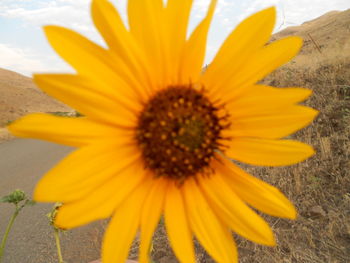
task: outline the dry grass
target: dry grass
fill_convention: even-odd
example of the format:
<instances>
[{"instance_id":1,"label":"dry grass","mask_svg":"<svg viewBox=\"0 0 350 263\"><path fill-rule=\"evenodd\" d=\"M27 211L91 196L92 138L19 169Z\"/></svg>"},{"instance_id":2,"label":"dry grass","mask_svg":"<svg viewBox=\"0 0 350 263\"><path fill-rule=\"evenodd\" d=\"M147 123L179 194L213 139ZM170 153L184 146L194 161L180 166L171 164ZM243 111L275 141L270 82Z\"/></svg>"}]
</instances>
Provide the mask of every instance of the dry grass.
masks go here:
<instances>
[{"instance_id":1,"label":"dry grass","mask_svg":"<svg viewBox=\"0 0 350 263\"><path fill-rule=\"evenodd\" d=\"M314 90L313 96L305 104L319 110L320 114L311 126L300 131L291 137L304 142L313 145L317 152L315 156L304 162L294 166L279 168L263 168L249 167L248 169L252 174L277 187L289 197L297 207L299 213L298 220L292 221L262 215L269 223L275 233L278 245L273 248L258 245L237 236L235 237L238 245L241 263L346 263L350 262L350 147L350 43L345 41L341 46L334 45L333 48L322 48L322 54L315 48L310 48L311 42L306 43L303 52L298 57L263 80L264 84L280 87L300 86ZM167 241L165 232L161 223L155 236L154 250L153 257L157 263L176 262ZM198 245L198 262L203 263L213 262ZM346 11L349 18L350 12ZM136 255L134 249L132 255ZM136 242L134 248L139 244Z\"/></svg>"},{"instance_id":2,"label":"dry grass","mask_svg":"<svg viewBox=\"0 0 350 263\"><path fill-rule=\"evenodd\" d=\"M250 172L282 190L293 202L298 207L299 215L297 221L291 221L266 217L276 234L278 245L275 249L255 245L240 238L239 244L241 255L241 262L270 262L305 262L313 263L318 262L343 263L350 262L350 160L350 66L350 46L344 46L343 49L337 50L333 49L322 55L317 53L299 56L292 62L277 71L264 80L264 83L279 87L298 86L306 87L314 91L312 98L304 104L320 110L320 114L311 126L299 132L292 137L314 146L317 152L315 156L307 161L290 167L278 168L249 168Z\"/></svg>"}]
</instances>

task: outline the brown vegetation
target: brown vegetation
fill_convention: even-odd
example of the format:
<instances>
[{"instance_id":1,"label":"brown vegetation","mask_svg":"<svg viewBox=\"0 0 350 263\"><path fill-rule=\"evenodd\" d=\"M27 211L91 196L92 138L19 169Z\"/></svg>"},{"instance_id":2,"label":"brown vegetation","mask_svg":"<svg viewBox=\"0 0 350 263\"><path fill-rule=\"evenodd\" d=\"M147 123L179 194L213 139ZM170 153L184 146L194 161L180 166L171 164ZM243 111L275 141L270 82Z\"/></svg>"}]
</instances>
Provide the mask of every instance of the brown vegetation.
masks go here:
<instances>
[{"instance_id":1,"label":"brown vegetation","mask_svg":"<svg viewBox=\"0 0 350 263\"><path fill-rule=\"evenodd\" d=\"M336 48L321 48L322 54L315 48L303 53L290 63L277 71L264 80L265 84L282 87L293 86L302 86L313 90L313 97L304 104L320 110L320 114L311 126L297 133L292 137L314 146L317 152L313 158L300 164L283 168L251 168L249 171L282 190L293 202L298 208L299 216L296 221L291 221L266 217L276 234L279 245L275 248L268 248L256 245L240 239L241 257L241 262L277 263L284 262L306 262L310 263L339 262L345 263L350 261L350 144L350 45L349 41Z\"/></svg>"}]
</instances>

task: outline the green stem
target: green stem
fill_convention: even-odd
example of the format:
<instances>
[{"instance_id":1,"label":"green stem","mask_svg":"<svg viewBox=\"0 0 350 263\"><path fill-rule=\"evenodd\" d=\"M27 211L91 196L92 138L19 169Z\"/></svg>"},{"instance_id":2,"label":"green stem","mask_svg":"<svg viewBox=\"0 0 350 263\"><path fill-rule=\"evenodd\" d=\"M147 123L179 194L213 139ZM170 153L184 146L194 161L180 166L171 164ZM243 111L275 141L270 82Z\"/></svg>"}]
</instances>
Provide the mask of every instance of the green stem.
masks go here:
<instances>
[{"instance_id":1,"label":"green stem","mask_svg":"<svg viewBox=\"0 0 350 263\"><path fill-rule=\"evenodd\" d=\"M59 263L64 263L61 251L60 241L59 234L59 230L55 228L54 234L55 238L57 251Z\"/></svg>"},{"instance_id":2,"label":"green stem","mask_svg":"<svg viewBox=\"0 0 350 263\"><path fill-rule=\"evenodd\" d=\"M15 211L10 219L9 223L8 224L4 235L0 246L0 263L2 262L2 257L4 253L4 250L8 236L8 235L17 216L20 210L18 207L17 203Z\"/></svg>"}]
</instances>

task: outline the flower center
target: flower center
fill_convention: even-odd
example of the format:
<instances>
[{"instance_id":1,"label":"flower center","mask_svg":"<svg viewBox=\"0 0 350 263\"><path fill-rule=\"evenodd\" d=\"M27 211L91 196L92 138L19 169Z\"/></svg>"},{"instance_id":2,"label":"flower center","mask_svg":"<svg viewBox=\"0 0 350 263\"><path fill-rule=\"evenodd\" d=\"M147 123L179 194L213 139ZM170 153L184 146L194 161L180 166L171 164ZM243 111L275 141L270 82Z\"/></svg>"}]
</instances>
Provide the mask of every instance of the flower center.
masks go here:
<instances>
[{"instance_id":1,"label":"flower center","mask_svg":"<svg viewBox=\"0 0 350 263\"><path fill-rule=\"evenodd\" d=\"M158 176L163 176L183 182L187 177L192 176L209 168L210 161L214 156L214 151L219 149L221 145L219 141L221 140L220 133L226 127L225 122L227 115L219 118L218 113L220 107L215 107L206 97L203 92L195 90L191 87L179 87L170 87L157 93L154 97L150 99L139 116L136 139L142 151L143 157L146 167L150 169Z\"/></svg>"}]
</instances>

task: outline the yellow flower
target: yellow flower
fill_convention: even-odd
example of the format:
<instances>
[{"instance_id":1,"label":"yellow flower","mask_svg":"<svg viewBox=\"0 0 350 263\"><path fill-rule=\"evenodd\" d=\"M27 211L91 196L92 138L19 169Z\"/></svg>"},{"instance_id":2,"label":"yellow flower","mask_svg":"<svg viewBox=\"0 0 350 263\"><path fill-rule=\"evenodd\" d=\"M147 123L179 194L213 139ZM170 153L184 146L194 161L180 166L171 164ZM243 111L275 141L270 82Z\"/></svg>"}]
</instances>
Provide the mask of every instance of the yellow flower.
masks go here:
<instances>
[{"instance_id":1,"label":"yellow flower","mask_svg":"<svg viewBox=\"0 0 350 263\"><path fill-rule=\"evenodd\" d=\"M180 262L196 262L192 238L196 237L212 257L219 262L237 262L237 252L231 230L252 241L266 245L275 245L273 234L266 222L247 205L274 216L296 218L296 212L293 206L281 192L245 172L229 159L255 165L276 166L289 165L305 160L315 152L311 147L300 142L282 139L310 123L317 114L315 110L298 104L311 94L310 90L299 88L275 88L255 83L294 56L303 44L299 37L289 37L267 45L275 23L275 8L268 8L246 19L230 34L205 72L202 71L207 35L217 1L212 0L205 17L187 39L187 29L192 0L169 0L164 7L162 0L128 0L129 30L125 27L118 13L107 0L93 0L92 5L92 19L108 46L106 50L73 31L58 26L45 26L45 33L50 43L59 55L75 68L77 74L41 74L33 76L36 84L45 92L73 107L85 116L80 118L59 117L45 114L31 114L9 126L9 130L16 136L38 138L62 144L80 147L45 175L36 188L34 196L36 201L64 203L57 214L56 223L61 228L73 228L98 219L112 217L105 234L102 251L103 263L124 262L135 234L139 229L141 237L139 262L148 262L148 252L153 233L162 214L172 247Z\"/></svg>"}]
</instances>

